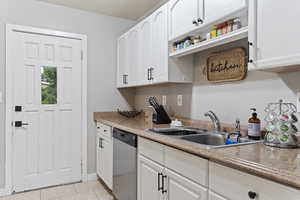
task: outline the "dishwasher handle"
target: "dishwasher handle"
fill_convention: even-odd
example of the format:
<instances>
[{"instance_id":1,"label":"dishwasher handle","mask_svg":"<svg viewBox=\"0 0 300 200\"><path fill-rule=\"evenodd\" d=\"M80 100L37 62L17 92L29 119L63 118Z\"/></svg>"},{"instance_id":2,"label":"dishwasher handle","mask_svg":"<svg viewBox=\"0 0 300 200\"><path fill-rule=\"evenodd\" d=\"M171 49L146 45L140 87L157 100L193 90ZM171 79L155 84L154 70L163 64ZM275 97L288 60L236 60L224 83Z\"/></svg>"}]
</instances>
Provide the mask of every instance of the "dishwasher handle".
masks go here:
<instances>
[{"instance_id":1,"label":"dishwasher handle","mask_svg":"<svg viewBox=\"0 0 300 200\"><path fill-rule=\"evenodd\" d=\"M116 129L113 130L113 135L114 139L116 139L128 145L136 148L137 146L137 137L136 135L122 130Z\"/></svg>"}]
</instances>

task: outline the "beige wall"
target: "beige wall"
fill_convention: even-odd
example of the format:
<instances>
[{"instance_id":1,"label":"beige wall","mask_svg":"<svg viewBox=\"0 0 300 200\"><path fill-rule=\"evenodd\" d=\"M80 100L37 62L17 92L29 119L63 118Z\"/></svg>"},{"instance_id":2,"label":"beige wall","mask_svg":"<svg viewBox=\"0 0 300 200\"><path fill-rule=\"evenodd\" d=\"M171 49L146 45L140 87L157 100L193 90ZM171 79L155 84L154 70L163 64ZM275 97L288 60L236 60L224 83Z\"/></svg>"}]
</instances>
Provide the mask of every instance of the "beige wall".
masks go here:
<instances>
[{"instance_id":1,"label":"beige wall","mask_svg":"<svg viewBox=\"0 0 300 200\"><path fill-rule=\"evenodd\" d=\"M88 36L88 104L88 172L94 174L96 166L95 161L96 157L95 126L93 120L93 112L98 111L110 111L119 108L128 109L128 104L123 95L116 89L115 85L117 58L117 37L127 30L134 22L132 21L96 14L40 2L35 0L1 0L0 7L0 91L4 91L5 87L5 24L8 23L52 29L83 34ZM5 168L4 170L5 148L4 119L5 107L5 103L0 104L0 188L4 185L5 179L4 180Z\"/></svg>"},{"instance_id":2,"label":"beige wall","mask_svg":"<svg viewBox=\"0 0 300 200\"><path fill-rule=\"evenodd\" d=\"M206 64L206 60L209 53L218 51L236 46L247 47L247 40L236 42L230 45L226 45L221 48L215 48L206 52L196 54L194 58L194 84L180 85L157 86L140 88L136 90L135 104L137 108L141 108L145 107L145 97L152 95L156 95L160 100L162 95L167 95L168 106L170 113L178 116L187 117L195 119L206 119L203 115L206 111L211 110L215 111L220 118L221 121L227 123L234 123L236 118L240 118L242 123L245 124L250 116L250 108L255 107L258 109L259 116L263 121L264 115L264 108L266 107L267 103L277 101L280 99L291 102L296 103L296 92L300 91L300 72L280 74L261 72L249 72L247 77L244 81L216 84L211 84L206 81L206 77L202 74L203 68ZM176 106L176 99L179 94L183 94L183 107Z\"/></svg>"}]
</instances>

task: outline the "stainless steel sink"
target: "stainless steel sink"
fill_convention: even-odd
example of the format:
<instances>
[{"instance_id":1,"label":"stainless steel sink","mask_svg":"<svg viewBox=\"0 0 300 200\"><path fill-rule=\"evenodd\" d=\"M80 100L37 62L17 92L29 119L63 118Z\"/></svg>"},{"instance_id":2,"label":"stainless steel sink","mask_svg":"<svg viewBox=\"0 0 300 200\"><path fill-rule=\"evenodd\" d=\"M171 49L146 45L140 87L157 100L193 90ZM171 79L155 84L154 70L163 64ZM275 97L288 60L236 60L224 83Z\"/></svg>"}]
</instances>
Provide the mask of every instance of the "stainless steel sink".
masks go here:
<instances>
[{"instance_id":1,"label":"stainless steel sink","mask_svg":"<svg viewBox=\"0 0 300 200\"><path fill-rule=\"evenodd\" d=\"M160 128L150 129L149 131L152 133L160 134L162 135L176 137L176 138L199 144L208 149L217 148L221 148L235 146L250 144L258 143L263 141L261 141L251 140L247 138L240 138L239 142L233 143L228 144L227 141L228 133L217 131L209 131L200 129L188 128L184 127L186 128Z\"/></svg>"},{"instance_id":2,"label":"stainless steel sink","mask_svg":"<svg viewBox=\"0 0 300 200\"><path fill-rule=\"evenodd\" d=\"M206 130L199 129L181 128L154 128L156 129L151 129L148 131L155 133L163 135L172 136L184 136L191 135L202 134L206 132Z\"/></svg>"},{"instance_id":3,"label":"stainless steel sink","mask_svg":"<svg viewBox=\"0 0 300 200\"><path fill-rule=\"evenodd\" d=\"M247 138L240 138L239 142L234 143L232 144L228 144L227 142L227 138L228 134L226 133L209 133L200 135L184 136L179 138L181 139L203 145L207 148L220 148L234 146L242 145L251 144L262 142L262 141L251 140Z\"/></svg>"},{"instance_id":4,"label":"stainless steel sink","mask_svg":"<svg viewBox=\"0 0 300 200\"><path fill-rule=\"evenodd\" d=\"M197 135L181 137L181 139L201 144L214 146L225 145L226 143L226 135L220 134L207 134L203 135Z\"/></svg>"}]
</instances>

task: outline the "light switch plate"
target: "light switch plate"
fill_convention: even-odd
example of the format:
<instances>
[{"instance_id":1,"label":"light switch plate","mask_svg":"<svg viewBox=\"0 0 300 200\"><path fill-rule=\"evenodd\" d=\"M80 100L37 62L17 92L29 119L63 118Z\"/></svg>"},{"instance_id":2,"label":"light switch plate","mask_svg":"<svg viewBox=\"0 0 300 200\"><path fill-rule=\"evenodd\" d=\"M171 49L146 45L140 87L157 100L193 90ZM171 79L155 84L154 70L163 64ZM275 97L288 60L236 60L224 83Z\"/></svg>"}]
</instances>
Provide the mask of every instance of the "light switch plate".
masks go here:
<instances>
[{"instance_id":1,"label":"light switch plate","mask_svg":"<svg viewBox=\"0 0 300 200\"><path fill-rule=\"evenodd\" d=\"M300 92L298 93L297 94L297 112L300 113Z\"/></svg>"},{"instance_id":2,"label":"light switch plate","mask_svg":"<svg viewBox=\"0 0 300 200\"><path fill-rule=\"evenodd\" d=\"M179 106L183 106L183 95L178 95L177 98L177 105Z\"/></svg>"},{"instance_id":3,"label":"light switch plate","mask_svg":"<svg viewBox=\"0 0 300 200\"><path fill-rule=\"evenodd\" d=\"M162 96L162 105L165 106L167 105L167 97L166 96Z\"/></svg>"}]
</instances>

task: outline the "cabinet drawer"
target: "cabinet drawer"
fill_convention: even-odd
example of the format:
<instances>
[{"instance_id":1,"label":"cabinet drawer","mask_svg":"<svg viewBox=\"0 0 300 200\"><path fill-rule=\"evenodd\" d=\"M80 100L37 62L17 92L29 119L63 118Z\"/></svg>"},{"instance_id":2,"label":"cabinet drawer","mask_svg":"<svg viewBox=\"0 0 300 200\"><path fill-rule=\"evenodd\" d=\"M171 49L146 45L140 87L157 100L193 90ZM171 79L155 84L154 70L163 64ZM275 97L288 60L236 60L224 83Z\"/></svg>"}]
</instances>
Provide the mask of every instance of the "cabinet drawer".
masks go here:
<instances>
[{"instance_id":1,"label":"cabinet drawer","mask_svg":"<svg viewBox=\"0 0 300 200\"><path fill-rule=\"evenodd\" d=\"M300 191L268 180L255 176L227 167L211 162L210 161L209 168L209 184L210 189L219 194L229 199L234 200L249 199L248 192L255 192L257 196L256 200L279 200L283 199L296 200L300 200Z\"/></svg>"},{"instance_id":2,"label":"cabinet drawer","mask_svg":"<svg viewBox=\"0 0 300 200\"><path fill-rule=\"evenodd\" d=\"M107 137L109 139L113 138L112 137L112 127L109 126L101 123L97 123L97 134L102 136L103 137Z\"/></svg>"},{"instance_id":3,"label":"cabinet drawer","mask_svg":"<svg viewBox=\"0 0 300 200\"><path fill-rule=\"evenodd\" d=\"M204 186L208 186L208 160L198 157L170 147L165 147L165 165L166 167L171 169L192 180L195 182Z\"/></svg>"},{"instance_id":4,"label":"cabinet drawer","mask_svg":"<svg viewBox=\"0 0 300 200\"><path fill-rule=\"evenodd\" d=\"M164 163L164 145L160 144L156 142L150 141L150 140L139 137L138 142L138 152L146 157L163 165Z\"/></svg>"}]
</instances>

